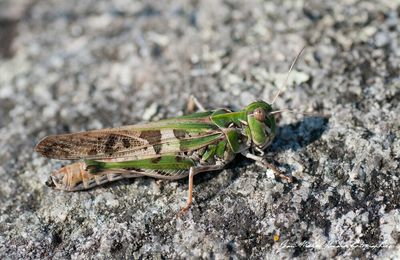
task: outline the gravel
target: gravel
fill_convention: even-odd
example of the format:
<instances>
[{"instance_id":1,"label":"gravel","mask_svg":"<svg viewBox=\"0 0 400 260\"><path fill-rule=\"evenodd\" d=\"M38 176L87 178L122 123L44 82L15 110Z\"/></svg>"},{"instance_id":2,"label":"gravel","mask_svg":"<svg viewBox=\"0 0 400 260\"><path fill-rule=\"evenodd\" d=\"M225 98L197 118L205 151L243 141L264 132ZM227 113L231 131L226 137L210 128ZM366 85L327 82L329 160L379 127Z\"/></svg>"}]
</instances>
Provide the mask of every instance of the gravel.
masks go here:
<instances>
[{"instance_id":1,"label":"gravel","mask_svg":"<svg viewBox=\"0 0 400 260\"><path fill-rule=\"evenodd\" d=\"M384 0L377 2L345 0L339 1L183 1L115 1L5 0L0 3L0 201L0 258L27 258L230 258L387 258L399 256L400 244L400 47L399 1ZM195 201L190 211L179 220L174 216L185 203L188 181L164 182L148 178L120 181L87 191L70 193L53 190L43 185L49 174L67 162L46 159L33 152L34 144L47 135L118 126L177 116L184 113L188 97L193 93L208 108L228 107L239 110L255 99L271 101L280 88L282 93L273 105L278 109L289 108L297 112L312 112L330 117L283 113L279 120L279 134L266 152L280 169L299 180L293 185L274 178L270 172L241 157L224 170L195 177ZM298 61L285 87L283 82L291 62L304 45L304 54Z\"/></svg>"}]
</instances>

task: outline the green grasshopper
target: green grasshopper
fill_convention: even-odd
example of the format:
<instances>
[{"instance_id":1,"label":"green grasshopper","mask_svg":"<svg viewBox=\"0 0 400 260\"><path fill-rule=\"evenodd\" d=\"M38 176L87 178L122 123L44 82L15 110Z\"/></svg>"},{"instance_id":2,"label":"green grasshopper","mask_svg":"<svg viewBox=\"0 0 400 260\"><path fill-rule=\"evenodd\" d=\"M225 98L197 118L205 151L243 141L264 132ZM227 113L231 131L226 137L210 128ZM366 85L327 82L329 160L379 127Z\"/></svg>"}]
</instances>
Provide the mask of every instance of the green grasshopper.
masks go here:
<instances>
[{"instance_id":1,"label":"green grasshopper","mask_svg":"<svg viewBox=\"0 0 400 260\"><path fill-rule=\"evenodd\" d=\"M187 211L192 204L193 178L198 173L221 170L239 154L255 161L258 165L272 169L276 175L290 183L292 178L284 175L273 165L269 163L262 157L263 151L272 141L276 134L276 125L275 114L282 111L273 111L271 105L263 101L257 101L250 104L240 111L231 111L227 109L220 109L209 111L202 111L187 115L164 120L137 125L67 134L48 136L41 140L35 148L36 152L48 158L67 160L84 160L66 166L52 173L46 184L57 189L72 191L88 189L104 183L124 178L131 178L145 176L168 180L175 180L185 178L189 178L188 198L185 206L181 209L180 213ZM198 107L202 108L198 101L194 99ZM290 71L301 52L291 65Z\"/></svg>"}]
</instances>

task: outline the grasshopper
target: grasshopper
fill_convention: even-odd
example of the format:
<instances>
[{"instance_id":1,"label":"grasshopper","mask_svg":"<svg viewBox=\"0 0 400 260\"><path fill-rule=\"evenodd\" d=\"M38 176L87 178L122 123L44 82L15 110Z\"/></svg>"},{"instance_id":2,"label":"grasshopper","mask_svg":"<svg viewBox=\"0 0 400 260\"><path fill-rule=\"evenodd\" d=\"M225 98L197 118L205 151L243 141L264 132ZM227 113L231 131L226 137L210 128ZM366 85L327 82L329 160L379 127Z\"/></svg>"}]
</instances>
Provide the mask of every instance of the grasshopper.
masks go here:
<instances>
[{"instance_id":1,"label":"grasshopper","mask_svg":"<svg viewBox=\"0 0 400 260\"><path fill-rule=\"evenodd\" d=\"M275 115L279 110L273 110L271 105L263 101L257 101L250 104L240 111L232 111L228 109L221 109L205 111L196 99L192 99L201 111L187 115L148 123L75 133L47 136L36 145L35 151L47 158L67 160L83 160L63 167L52 173L46 184L56 189L71 191L84 190L109 182L125 178L148 176L160 179L173 180L188 178L189 182L187 203L178 214L186 212L192 204L193 184L193 177L199 173L219 170L223 168L239 154L253 160L262 167L272 169L277 176L291 183L293 179L283 174L273 165L269 163L262 157L263 151L272 141L276 134L276 124ZM292 64L289 72L293 67L302 50ZM273 103L279 93L275 96Z\"/></svg>"}]
</instances>

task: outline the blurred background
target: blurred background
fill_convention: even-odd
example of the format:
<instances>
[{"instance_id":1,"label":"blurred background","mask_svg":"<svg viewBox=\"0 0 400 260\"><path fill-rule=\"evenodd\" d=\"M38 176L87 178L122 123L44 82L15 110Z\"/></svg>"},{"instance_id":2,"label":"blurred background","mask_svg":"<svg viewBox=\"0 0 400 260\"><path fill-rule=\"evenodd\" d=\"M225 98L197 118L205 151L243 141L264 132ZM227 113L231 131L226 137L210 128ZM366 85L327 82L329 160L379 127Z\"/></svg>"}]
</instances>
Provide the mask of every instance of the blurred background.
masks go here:
<instances>
[{"instance_id":1,"label":"blurred background","mask_svg":"<svg viewBox=\"0 0 400 260\"><path fill-rule=\"evenodd\" d=\"M399 29L400 2L391 0L375 1L263 1L197 0L145 1L116 0L112 1L2 0L0 4L0 183L0 256L10 258L156 257L160 258L193 257L213 258L324 257L398 257L400 236L399 188L400 134L400 66ZM46 135L72 132L131 124L183 115L189 95L194 94L209 109L224 107L240 109L256 99L271 101L280 88L282 93L274 104L276 109L290 108L296 111L331 114L329 119L285 113L279 118L279 134L267 152L282 170L300 180L296 185L289 185L276 180L249 161L240 158L224 171L205 174L195 179L195 203L186 218L176 220L175 215L186 199L187 182L159 182L147 178L123 181L85 192L70 193L54 191L45 186L44 182L52 171L67 163L43 158L33 152L34 145ZM304 53L297 63L286 85L284 79L292 61L305 45Z\"/></svg>"}]
</instances>

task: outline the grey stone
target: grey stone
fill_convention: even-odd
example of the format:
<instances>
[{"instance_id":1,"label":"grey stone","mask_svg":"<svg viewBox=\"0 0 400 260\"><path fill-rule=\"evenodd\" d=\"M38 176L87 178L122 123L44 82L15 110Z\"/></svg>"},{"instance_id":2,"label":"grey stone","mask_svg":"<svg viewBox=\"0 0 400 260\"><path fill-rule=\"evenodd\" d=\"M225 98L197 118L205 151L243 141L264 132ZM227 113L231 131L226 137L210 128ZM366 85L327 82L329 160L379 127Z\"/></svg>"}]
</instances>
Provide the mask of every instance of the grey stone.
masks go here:
<instances>
[{"instance_id":1,"label":"grey stone","mask_svg":"<svg viewBox=\"0 0 400 260\"><path fill-rule=\"evenodd\" d=\"M14 2L6 0L0 6L0 90L0 257L8 259L45 258L233 258L393 258L399 255L400 245L400 117L400 58L398 20L399 3L395 1L307 1L307 7L296 1L183 1L63 1L51 0ZM289 184L274 178L270 170L260 168L240 156L224 170L196 176L193 207L179 220L175 216L187 197L187 180L167 182L147 178L120 181L87 191L71 193L53 190L44 185L50 173L68 162L42 158L33 151L35 144L46 135L140 123L144 119L162 119L182 114L189 96L194 93L207 108L231 107L238 110L253 99L272 100L278 89L284 90L273 105L275 109L290 108L296 112L309 112L329 114L328 118L290 113L279 114L278 135L265 153L284 173L296 177L297 183ZM292 61L303 46L307 46L285 87L282 83Z\"/></svg>"}]
</instances>

